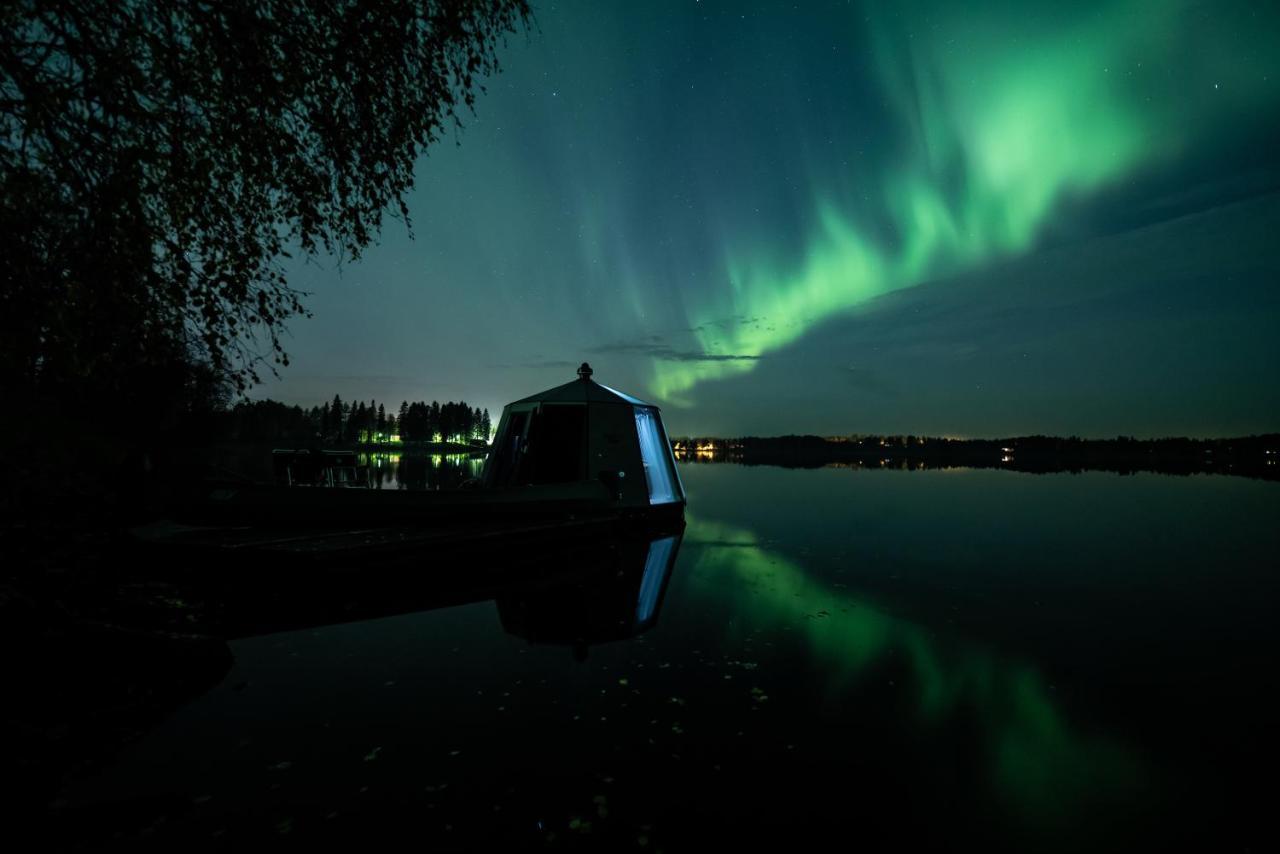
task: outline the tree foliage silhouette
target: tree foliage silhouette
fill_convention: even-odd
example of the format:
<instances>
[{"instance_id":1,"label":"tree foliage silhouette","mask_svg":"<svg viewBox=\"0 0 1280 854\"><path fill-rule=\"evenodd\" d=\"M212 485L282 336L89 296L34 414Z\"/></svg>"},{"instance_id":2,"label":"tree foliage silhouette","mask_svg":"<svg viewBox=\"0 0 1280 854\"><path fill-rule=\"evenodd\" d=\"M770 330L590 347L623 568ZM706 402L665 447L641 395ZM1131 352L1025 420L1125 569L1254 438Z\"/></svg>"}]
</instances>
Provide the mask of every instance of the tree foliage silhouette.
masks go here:
<instances>
[{"instance_id":1,"label":"tree foliage silhouette","mask_svg":"<svg viewBox=\"0 0 1280 854\"><path fill-rule=\"evenodd\" d=\"M165 360L195 358L242 390L265 369L288 361L280 338L288 318L306 313L301 294L286 281L282 264L291 249L355 259L377 235L386 215L405 218L415 162L423 150L456 127L498 65L496 52L508 35L528 25L531 13L525 0L219 0L6 0L0 6L0 358L5 380L29 386L109 383Z\"/></svg>"}]
</instances>

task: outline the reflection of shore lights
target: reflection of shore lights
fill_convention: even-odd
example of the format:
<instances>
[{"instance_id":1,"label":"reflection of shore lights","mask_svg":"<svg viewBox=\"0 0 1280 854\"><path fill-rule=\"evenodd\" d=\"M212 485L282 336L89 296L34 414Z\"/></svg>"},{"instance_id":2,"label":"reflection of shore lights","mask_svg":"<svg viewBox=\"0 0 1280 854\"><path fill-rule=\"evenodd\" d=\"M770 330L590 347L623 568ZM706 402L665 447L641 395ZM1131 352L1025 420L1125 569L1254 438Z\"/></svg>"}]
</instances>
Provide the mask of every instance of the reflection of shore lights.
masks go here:
<instances>
[{"instance_id":1,"label":"reflection of shore lights","mask_svg":"<svg viewBox=\"0 0 1280 854\"><path fill-rule=\"evenodd\" d=\"M1007 455L1001 456L1001 462L1004 463L1012 462L1014 457Z\"/></svg>"}]
</instances>

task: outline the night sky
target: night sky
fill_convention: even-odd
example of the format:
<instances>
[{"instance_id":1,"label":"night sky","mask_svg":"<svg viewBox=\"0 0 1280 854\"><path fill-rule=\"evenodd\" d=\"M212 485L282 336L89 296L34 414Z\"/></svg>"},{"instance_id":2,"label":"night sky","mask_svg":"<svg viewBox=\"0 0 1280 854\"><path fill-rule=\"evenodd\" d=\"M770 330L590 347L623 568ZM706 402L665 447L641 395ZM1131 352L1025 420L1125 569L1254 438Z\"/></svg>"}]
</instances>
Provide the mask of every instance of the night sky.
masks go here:
<instances>
[{"instance_id":1,"label":"night sky","mask_svg":"<svg viewBox=\"0 0 1280 854\"><path fill-rule=\"evenodd\" d=\"M497 410L503 403L571 379L579 361L590 360L600 381L661 404L671 434L888 433L976 436L1046 433L1094 436L1227 435L1280 430L1280 7L1271 3L904 3L584 2L537 4L537 30L513 38L465 130L424 157L410 202L414 236L390 220L380 240L357 264L318 260L291 270L315 316L291 326L292 366L255 393L308 406L330 398L464 400Z\"/></svg>"}]
</instances>

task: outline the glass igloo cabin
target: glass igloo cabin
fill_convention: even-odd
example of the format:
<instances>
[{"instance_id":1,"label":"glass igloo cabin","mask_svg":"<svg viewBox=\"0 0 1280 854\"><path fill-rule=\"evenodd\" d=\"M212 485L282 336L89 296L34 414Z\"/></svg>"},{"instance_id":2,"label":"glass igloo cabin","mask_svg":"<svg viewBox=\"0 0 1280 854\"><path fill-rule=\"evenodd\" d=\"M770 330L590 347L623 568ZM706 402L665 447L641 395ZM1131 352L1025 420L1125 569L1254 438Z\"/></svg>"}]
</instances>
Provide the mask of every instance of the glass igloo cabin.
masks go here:
<instances>
[{"instance_id":1,"label":"glass igloo cabin","mask_svg":"<svg viewBox=\"0 0 1280 854\"><path fill-rule=\"evenodd\" d=\"M481 479L486 488L563 485L601 484L622 508L679 511L685 505L685 495L658 407L593 381L590 365L582 363L576 380L506 405Z\"/></svg>"}]
</instances>

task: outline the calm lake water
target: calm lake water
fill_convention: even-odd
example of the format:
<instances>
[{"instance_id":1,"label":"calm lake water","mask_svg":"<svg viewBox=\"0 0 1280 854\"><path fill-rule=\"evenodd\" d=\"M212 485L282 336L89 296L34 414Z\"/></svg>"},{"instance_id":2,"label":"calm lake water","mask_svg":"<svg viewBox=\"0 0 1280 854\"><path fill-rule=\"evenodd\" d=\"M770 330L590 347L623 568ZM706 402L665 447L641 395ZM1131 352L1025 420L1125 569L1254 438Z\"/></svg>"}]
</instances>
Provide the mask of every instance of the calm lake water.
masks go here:
<instances>
[{"instance_id":1,"label":"calm lake water","mask_svg":"<svg viewBox=\"0 0 1280 854\"><path fill-rule=\"evenodd\" d=\"M987 847L1005 849L1258 849L1273 835L1275 722L1280 484L1217 476L1032 475L989 470L867 471L682 464L690 505L683 540L648 558L638 597L549 594L514 607L485 601L401 616L233 641L236 664L226 680L127 749L113 766L71 781L62 797L68 809L126 833L155 838L315 837L329 841L408 832L420 847L523 846L671 851L724 842L800 844L828 838L846 848ZM558 623L590 619L652 624L636 637L574 648L575 625L556 639ZM422 572L466 572L424 558ZM383 488L399 477L388 459Z\"/></svg>"}]
</instances>

